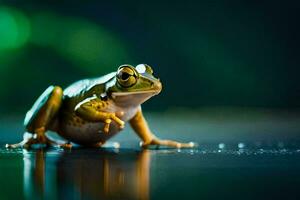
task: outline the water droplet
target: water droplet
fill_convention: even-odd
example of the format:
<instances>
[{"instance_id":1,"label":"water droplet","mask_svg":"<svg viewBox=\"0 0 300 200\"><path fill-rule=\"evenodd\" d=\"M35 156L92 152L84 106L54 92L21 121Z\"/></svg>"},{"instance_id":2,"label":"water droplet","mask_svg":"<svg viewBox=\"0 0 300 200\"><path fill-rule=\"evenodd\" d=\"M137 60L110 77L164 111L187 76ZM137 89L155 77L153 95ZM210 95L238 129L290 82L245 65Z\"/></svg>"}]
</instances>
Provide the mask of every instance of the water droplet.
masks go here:
<instances>
[{"instance_id":1,"label":"water droplet","mask_svg":"<svg viewBox=\"0 0 300 200\"><path fill-rule=\"evenodd\" d=\"M243 143L238 143L238 148L240 149L245 148L245 144Z\"/></svg>"},{"instance_id":2,"label":"water droplet","mask_svg":"<svg viewBox=\"0 0 300 200\"><path fill-rule=\"evenodd\" d=\"M225 148L225 144L223 143L221 143L218 145L219 149L224 149Z\"/></svg>"}]
</instances>

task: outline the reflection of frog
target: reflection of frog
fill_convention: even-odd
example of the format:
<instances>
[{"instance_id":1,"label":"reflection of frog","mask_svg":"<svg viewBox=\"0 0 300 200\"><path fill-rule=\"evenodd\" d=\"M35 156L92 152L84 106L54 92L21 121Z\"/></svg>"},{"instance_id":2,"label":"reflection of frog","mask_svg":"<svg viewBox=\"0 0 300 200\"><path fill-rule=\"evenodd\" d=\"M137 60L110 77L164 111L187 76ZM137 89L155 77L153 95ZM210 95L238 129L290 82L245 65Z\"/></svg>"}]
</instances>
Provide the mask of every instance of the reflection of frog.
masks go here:
<instances>
[{"instance_id":1,"label":"reflection of frog","mask_svg":"<svg viewBox=\"0 0 300 200\"><path fill-rule=\"evenodd\" d=\"M133 199L145 200L149 199L149 194L151 155L149 150L144 150L140 152L132 151L122 152L116 153L104 150L100 150L99 153L91 155L92 150L87 152L81 151L75 151L64 153L57 163L57 180L59 196L64 197L61 199L76 199L78 194L81 194L82 199ZM91 156L87 156L88 153Z\"/></svg>"},{"instance_id":2,"label":"reflection of frog","mask_svg":"<svg viewBox=\"0 0 300 200\"><path fill-rule=\"evenodd\" d=\"M117 199L136 199L145 200L149 199L151 154L150 150L143 150L139 152L127 150L124 152L121 151L117 153L110 149L82 149L75 149L71 151L60 152L56 151L47 151L43 149L38 149L35 153L23 151L24 160L24 191L26 199Z\"/></svg>"},{"instance_id":3,"label":"reflection of frog","mask_svg":"<svg viewBox=\"0 0 300 200\"><path fill-rule=\"evenodd\" d=\"M118 132L124 127L125 122L129 121L133 129L142 140L143 148L152 145L161 145L175 147L193 147L195 143L183 143L167 140L160 140L151 132L143 116L140 105L151 97L159 93L162 88L161 82L153 76L153 72L150 66L144 64L140 64L135 68L129 65L121 65L117 71L99 78L82 80L71 85L63 91L59 86L50 86L37 100L33 106L27 113L24 122L27 131L24 135L24 140L20 143L6 146L13 148L25 146L29 147L33 144L38 143L50 145L58 144L48 139L45 133L48 129L56 132L63 137L72 142L87 146L101 146L110 138ZM70 143L60 145L64 147L71 147Z\"/></svg>"}]
</instances>

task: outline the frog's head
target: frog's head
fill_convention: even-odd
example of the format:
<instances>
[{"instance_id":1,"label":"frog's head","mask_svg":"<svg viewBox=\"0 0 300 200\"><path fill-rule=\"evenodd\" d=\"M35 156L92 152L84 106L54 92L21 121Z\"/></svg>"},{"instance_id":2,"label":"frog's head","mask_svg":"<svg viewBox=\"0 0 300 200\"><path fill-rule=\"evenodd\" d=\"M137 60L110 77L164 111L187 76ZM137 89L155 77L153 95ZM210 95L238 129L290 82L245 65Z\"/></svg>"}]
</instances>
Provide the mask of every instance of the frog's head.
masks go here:
<instances>
[{"instance_id":1,"label":"frog's head","mask_svg":"<svg viewBox=\"0 0 300 200\"><path fill-rule=\"evenodd\" d=\"M111 96L116 103L121 104L127 106L135 106L139 105L147 100L151 97L155 95L159 94L162 89L162 85L159 79L153 76L153 71L151 67L145 64L140 64L135 67L125 64L127 65L121 65L118 69L116 73L114 85L110 88L111 92Z\"/></svg>"}]
</instances>

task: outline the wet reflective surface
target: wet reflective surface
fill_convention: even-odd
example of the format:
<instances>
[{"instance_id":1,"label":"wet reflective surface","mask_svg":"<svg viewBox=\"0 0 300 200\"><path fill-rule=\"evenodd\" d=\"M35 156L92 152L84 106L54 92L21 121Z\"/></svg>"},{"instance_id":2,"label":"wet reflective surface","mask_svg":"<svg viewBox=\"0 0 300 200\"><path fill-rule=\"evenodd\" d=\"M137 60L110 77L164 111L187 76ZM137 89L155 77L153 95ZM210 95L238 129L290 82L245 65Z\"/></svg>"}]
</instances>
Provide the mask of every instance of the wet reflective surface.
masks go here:
<instances>
[{"instance_id":1,"label":"wet reflective surface","mask_svg":"<svg viewBox=\"0 0 300 200\"><path fill-rule=\"evenodd\" d=\"M162 149L158 150L141 150L138 146L138 140L129 129L113 140L120 142L122 148L116 149L109 146L102 149L89 149L77 147L71 150L54 149L38 150L6 150L3 146L5 141L9 142L17 140L21 135L10 135L7 133L18 133L22 127L8 124L2 125L1 130L5 137L1 136L0 161L0 199L155 199L292 199L299 199L300 171L300 145L297 134L300 129L297 124L298 119L288 123L281 120L256 123L251 136L245 133L251 132L253 127L249 123L238 121L219 121L191 120L186 123L175 118L175 124L170 121L150 117L150 122L158 125L155 129L161 131L160 135L166 138L179 139L198 142L200 146L196 149L190 150ZM168 135L164 129L168 128L175 133L181 132L181 127L188 127L187 134L178 134ZM285 130L285 134L275 133L278 129ZM167 123L161 125L162 121Z\"/></svg>"},{"instance_id":2,"label":"wet reflective surface","mask_svg":"<svg viewBox=\"0 0 300 200\"><path fill-rule=\"evenodd\" d=\"M236 199L271 198L278 198L297 197L300 183L300 150L265 150L261 149L253 150L183 150L151 150L142 151L106 149L77 149L70 151L63 151L55 149L49 150L34 150L30 151L22 150L8 152L2 148L0 155L1 159L1 195L1 199L23 198L28 199L137 199L200 198L232 198Z\"/></svg>"}]
</instances>

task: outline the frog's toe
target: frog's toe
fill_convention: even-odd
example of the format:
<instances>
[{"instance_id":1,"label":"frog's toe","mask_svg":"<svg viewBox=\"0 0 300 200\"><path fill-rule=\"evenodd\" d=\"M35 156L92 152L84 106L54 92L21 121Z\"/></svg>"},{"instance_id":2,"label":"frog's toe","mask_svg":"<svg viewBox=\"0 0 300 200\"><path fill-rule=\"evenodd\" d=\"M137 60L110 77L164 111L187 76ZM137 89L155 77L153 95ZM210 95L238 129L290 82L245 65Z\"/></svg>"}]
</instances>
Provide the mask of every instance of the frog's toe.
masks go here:
<instances>
[{"instance_id":1,"label":"frog's toe","mask_svg":"<svg viewBox=\"0 0 300 200\"><path fill-rule=\"evenodd\" d=\"M108 134L109 133L110 125L112 121L111 119L106 119L104 123L105 123L103 128L103 132L106 134Z\"/></svg>"},{"instance_id":2,"label":"frog's toe","mask_svg":"<svg viewBox=\"0 0 300 200\"><path fill-rule=\"evenodd\" d=\"M67 142L68 143L60 144L59 146L64 149L72 149L73 145L71 143Z\"/></svg>"},{"instance_id":3,"label":"frog's toe","mask_svg":"<svg viewBox=\"0 0 300 200\"><path fill-rule=\"evenodd\" d=\"M191 142L187 143L178 143L180 144L180 148L194 148L198 147L198 144L194 142Z\"/></svg>"},{"instance_id":4,"label":"frog's toe","mask_svg":"<svg viewBox=\"0 0 300 200\"><path fill-rule=\"evenodd\" d=\"M112 114L111 117L111 119L115 121L119 126L120 128L124 128L125 122L123 121L114 114Z\"/></svg>"},{"instance_id":5,"label":"frog's toe","mask_svg":"<svg viewBox=\"0 0 300 200\"><path fill-rule=\"evenodd\" d=\"M117 122L119 130L120 129L121 130L125 128L125 122L123 122L122 120L119 122Z\"/></svg>"},{"instance_id":6,"label":"frog's toe","mask_svg":"<svg viewBox=\"0 0 300 200\"><path fill-rule=\"evenodd\" d=\"M120 129L124 129L125 127L125 125L123 124L119 126Z\"/></svg>"}]
</instances>

